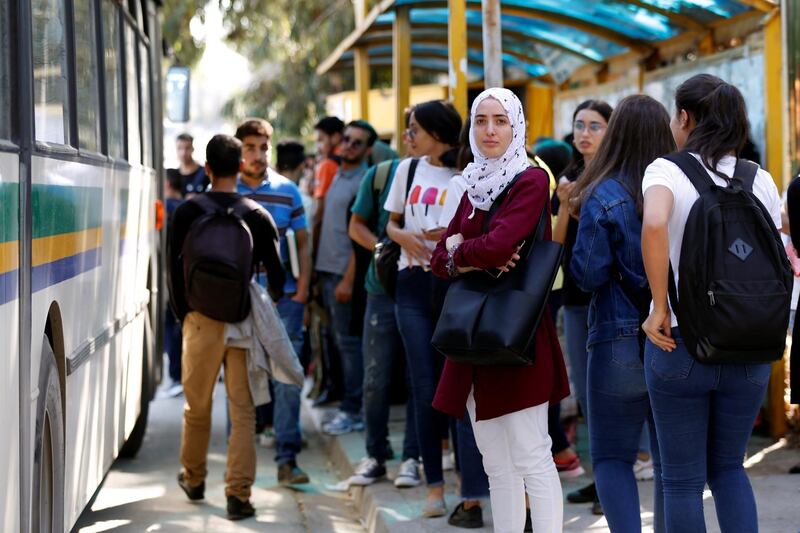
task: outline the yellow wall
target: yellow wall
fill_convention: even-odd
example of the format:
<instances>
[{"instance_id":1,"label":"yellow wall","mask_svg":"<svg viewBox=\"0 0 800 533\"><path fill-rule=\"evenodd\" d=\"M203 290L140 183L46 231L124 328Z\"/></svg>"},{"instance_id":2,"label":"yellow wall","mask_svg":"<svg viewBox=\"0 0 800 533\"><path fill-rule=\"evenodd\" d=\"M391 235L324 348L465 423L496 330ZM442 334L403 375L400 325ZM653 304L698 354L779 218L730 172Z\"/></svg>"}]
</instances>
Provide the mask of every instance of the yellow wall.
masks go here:
<instances>
[{"instance_id":1,"label":"yellow wall","mask_svg":"<svg viewBox=\"0 0 800 533\"><path fill-rule=\"evenodd\" d=\"M369 120L381 137L388 137L393 135L395 130L395 100L392 88L386 89L371 89L369 95ZM327 114L337 116L346 122L360 118L356 116L358 112L357 94L354 90L326 96L326 108ZM424 85L411 87L410 101L411 105L431 100L447 98L447 88L439 85Z\"/></svg>"}]
</instances>

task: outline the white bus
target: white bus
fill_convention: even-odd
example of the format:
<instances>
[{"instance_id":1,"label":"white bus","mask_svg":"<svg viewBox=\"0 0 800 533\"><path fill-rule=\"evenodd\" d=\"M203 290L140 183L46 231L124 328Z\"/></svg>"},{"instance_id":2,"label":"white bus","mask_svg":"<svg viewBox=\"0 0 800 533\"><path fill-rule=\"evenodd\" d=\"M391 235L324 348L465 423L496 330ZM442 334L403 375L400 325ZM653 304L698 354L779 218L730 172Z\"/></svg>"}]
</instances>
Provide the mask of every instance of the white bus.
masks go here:
<instances>
[{"instance_id":1,"label":"white bus","mask_svg":"<svg viewBox=\"0 0 800 533\"><path fill-rule=\"evenodd\" d=\"M155 0L22 0L13 2L0 1L0 423L5 435L0 441L0 532L68 532L92 497L116 456L135 454L143 440L148 405L160 375L160 234L156 220L161 180L162 153L160 68L161 39Z\"/></svg>"}]
</instances>

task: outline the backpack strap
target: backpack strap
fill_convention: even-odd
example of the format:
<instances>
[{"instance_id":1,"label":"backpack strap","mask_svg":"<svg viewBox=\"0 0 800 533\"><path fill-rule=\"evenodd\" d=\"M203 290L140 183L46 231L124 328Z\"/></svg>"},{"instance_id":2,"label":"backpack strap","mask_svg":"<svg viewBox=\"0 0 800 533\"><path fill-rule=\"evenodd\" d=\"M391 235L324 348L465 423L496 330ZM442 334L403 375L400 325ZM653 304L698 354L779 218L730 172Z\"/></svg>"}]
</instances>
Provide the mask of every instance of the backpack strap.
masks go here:
<instances>
[{"instance_id":1,"label":"backpack strap","mask_svg":"<svg viewBox=\"0 0 800 533\"><path fill-rule=\"evenodd\" d=\"M410 164L408 174L406 188L405 196L406 202L412 186L413 181L419 162L419 158L413 158Z\"/></svg>"},{"instance_id":2,"label":"backpack strap","mask_svg":"<svg viewBox=\"0 0 800 533\"><path fill-rule=\"evenodd\" d=\"M680 151L664 157L678 166L688 178L696 190L701 195L711 189L715 184L702 164L692 155L686 151Z\"/></svg>"},{"instance_id":3,"label":"backpack strap","mask_svg":"<svg viewBox=\"0 0 800 533\"><path fill-rule=\"evenodd\" d=\"M396 166L397 160L388 161L382 162L376 165L374 173L372 177L372 188L376 196L380 196L383 192L387 184L389 175L391 175L394 168Z\"/></svg>"},{"instance_id":4,"label":"backpack strap","mask_svg":"<svg viewBox=\"0 0 800 533\"><path fill-rule=\"evenodd\" d=\"M208 195L203 193L196 195L189 200L188 201L192 202L199 206L205 213L220 212L224 211L222 207L218 203L211 199Z\"/></svg>"},{"instance_id":5,"label":"backpack strap","mask_svg":"<svg viewBox=\"0 0 800 533\"><path fill-rule=\"evenodd\" d=\"M744 159L738 159L733 174L732 179L735 179L741 182L743 190L748 192L752 192L755 179L758 171L760 167L754 162Z\"/></svg>"}]
</instances>

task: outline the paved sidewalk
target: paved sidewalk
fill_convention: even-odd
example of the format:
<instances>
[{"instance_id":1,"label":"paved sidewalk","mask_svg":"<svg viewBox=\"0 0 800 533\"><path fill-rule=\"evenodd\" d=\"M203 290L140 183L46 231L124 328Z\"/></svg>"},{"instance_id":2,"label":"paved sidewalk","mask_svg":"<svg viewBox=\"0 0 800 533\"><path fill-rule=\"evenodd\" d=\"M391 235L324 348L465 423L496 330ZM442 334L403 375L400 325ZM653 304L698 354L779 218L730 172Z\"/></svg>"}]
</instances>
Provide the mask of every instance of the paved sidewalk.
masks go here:
<instances>
[{"instance_id":1,"label":"paved sidewalk","mask_svg":"<svg viewBox=\"0 0 800 533\"><path fill-rule=\"evenodd\" d=\"M753 437L747 465L758 502L760 533L800 533L800 475L787 475L789 467L800 462L800 449L786 449L785 443L773 443L768 439ZM425 519L420 516L425 497L425 487L398 490L387 480L365 487L350 487L349 492L369 533L431 533L460 531L447 524L447 518ZM323 443L342 479L346 479L365 453L363 431L336 437L322 436ZM609 532L605 518L591 515L591 505L564 504L564 532ZM652 532L653 482L639 482L643 533ZM402 433L404 425L404 407L394 406L390 419L390 441L395 452L402 450ZM457 480L453 472L446 472L446 499L449 511L458 504ZM707 527L710 533L719 532L711 493L707 490L704 497ZM312 409L309 402L303 406L311 412L313 420L318 424L332 415L334 409ZM561 481L565 494L590 482L587 475L575 479ZM587 472L591 470L585 446L587 439L583 426L579 433L579 452ZM474 531L491 533L491 516L488 501L483 504L486 527ZM390 478L394 478L399 463L398 459L386 463Z\"/></svg>"}]
</instances>

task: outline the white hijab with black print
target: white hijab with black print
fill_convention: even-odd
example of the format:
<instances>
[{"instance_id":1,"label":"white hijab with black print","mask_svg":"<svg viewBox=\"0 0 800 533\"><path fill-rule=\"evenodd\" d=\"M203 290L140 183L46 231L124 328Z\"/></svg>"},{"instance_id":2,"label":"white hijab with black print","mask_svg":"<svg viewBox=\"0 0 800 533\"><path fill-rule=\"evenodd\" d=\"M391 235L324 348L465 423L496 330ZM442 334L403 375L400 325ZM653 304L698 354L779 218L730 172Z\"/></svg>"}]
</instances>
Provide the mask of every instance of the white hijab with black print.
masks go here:
<instances>
[{"instance_id":1,"label":"white hijab with black print","mask_svg":"<svg viewBox=\"0 0 800 533\"><path fill-rule=\"evenodd\" d=\"M468 197L473 207L472 217L476 208L488 211L496 199L517 174L529 166L525 143L526 124L521 102L513 92L504 88L491 88L482 92L473 102L471 112L470 145L475 160L464 169L463 176L467 184ZM513 131L512 141L504 154L496 158L488 158L481 153L476 140L475 123L478 106L488 98L494 98L500 103L506 112Z\"/></svg>"}]
</instances>

